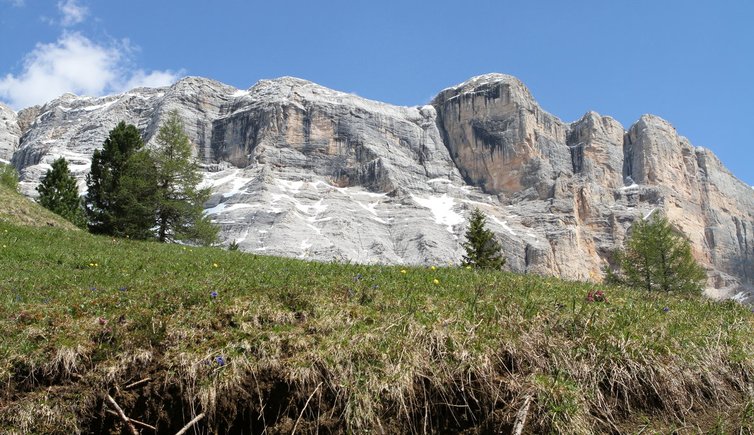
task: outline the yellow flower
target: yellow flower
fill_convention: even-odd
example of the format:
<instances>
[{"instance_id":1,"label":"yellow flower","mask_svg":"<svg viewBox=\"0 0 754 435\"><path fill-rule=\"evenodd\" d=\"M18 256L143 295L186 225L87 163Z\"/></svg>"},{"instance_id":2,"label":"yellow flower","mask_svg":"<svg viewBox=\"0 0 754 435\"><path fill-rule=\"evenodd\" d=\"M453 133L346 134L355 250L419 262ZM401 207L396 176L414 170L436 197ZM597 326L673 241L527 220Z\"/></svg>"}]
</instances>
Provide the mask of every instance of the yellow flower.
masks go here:
<instances>
[{"instance_id":1,"label":"yellow flower","mask_svg":"<svg viewBox=\"0 0 754 435\"><path fill-rule=\"evenodd\" d=\"M407 270L403 269L400 271L402 274L406 274L407 272Z\"/></svg>"},{"instance_id":2,"label":"yellow flower","mask_svg":"<svg viewBox=\"0 0 754 435\"><path fill-rule=\"evenodd\" d=\"M216 263L213 263L213 267L217 268L220 266Z\"/></svg>"},{"instance_id":3,"label":"yellow flower","mask_svg":"<svg viewBox=\"0 0 754 435\"><path fill-rule=\"evenodd\" d=\"M91 267L95 267L94 263L89 263L90 268Z\"/></svg>"},{"instance_id":4,"label":"yellow flower","mask_svg":"<svg viewBox=\"0 0 754 435\"><path fill-rule=\"evenodd\" d=\"M433 281L435 285L439 285L440 283L441 282L437 279L434 279Z\"/></svg>"},{"instance_id":5,"label":"yellow flower","mask_svg":"<svg viewBox=\"0 0 754 435\"><path fill-rule=\"evenodd\" d=\"M431 266L431 270L436 270L436 268L433 264L433 266Z\"/></svg>"},{"instance_id":6,"label":"yellow flower","mask_svg":"<svg viewBox=\"0 0 754 435\"><path fill-rule=\"evenodd\" d=\"M472 269L472 268L469 264L468 266L467 264L466 269Z\"/></svg>"}]
</instances>

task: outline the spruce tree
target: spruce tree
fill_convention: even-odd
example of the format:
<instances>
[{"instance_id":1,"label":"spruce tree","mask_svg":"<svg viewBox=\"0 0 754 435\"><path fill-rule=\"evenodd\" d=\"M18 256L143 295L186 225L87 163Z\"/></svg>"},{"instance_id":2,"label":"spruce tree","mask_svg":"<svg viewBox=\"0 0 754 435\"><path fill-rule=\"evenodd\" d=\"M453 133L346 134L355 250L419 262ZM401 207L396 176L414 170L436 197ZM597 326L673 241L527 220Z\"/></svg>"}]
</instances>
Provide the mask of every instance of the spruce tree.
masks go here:
<instances>
[{"instance_id":1,"label":"spruce tree","mask_svg":"<svg viewBox=\"0 0 754 435\"><path fill-rule=\"evenodd\" d=\"M40 195L38 201L42 206L63 217L73 223L77 226L83 228L87 225L80 199L76 180L70 172L66 160L62 157L53 162L51 169L46 172L36 189Z\"/></svg>"},{"instance_id":2,"label":"spruce tree","mask_svg":"<svg viewBox=\"0 0 754 435\"><path fill-rule=\"evenodd\" d=\"M87 178L86 212L90 231L94 233L129 237L142 239L150 236L150 230L154 224L154 213L156 188L153 184L155 180L155 168L147 151L141 151L144 145L140 134L135 126L120 122L109 134L101 150L95 150L92 160L91 170Z\"/></svg>"},{"instance_id":3,"label":"spruce tree","mask_svg":"<svg viewBox=\"0 0 754 435\"><path fill-rule=\"evenodd\" d=\"M477 207L472 211L469 223L469 227L466 232L465 236L467 240L463 243L466 253L463 257L462 265L476 268L500 270L505 264L506 260L502 255L502 249L500 244L492 232L486 228L486 217Z\"/></svg>"},{"instance_id":4,"label":"spruce tree","mask_svg":"<svg viewBox=\"0 0 754 435\"><path fill-rule=\"evenodd\" d=\"M644 289L648 291L677 291L700 292L706 280L706 272L693 258L689 241L674 230L666 218L654 213L651 218L635 222L624 252L620 253L618 260L621 281L630 286Z\"/></svg>"},{"instance_id":5,"label":"spruce tree","mask_svg":"<svg viewBox=\"0 0 754 435\"><path fill-rule=\"evenodd\" d=\"M159 131L156 139L157 145L153 153L156 168L158 192L156 218L157 238L162 242L184 240L209 245L217 239L217 229L203 213L203 205L208 199L211 192L209 188L201 189L198 186L202 180L198 165L192 158L190 142L177 111L172 111Z\"/></svg>"}]
</instances>

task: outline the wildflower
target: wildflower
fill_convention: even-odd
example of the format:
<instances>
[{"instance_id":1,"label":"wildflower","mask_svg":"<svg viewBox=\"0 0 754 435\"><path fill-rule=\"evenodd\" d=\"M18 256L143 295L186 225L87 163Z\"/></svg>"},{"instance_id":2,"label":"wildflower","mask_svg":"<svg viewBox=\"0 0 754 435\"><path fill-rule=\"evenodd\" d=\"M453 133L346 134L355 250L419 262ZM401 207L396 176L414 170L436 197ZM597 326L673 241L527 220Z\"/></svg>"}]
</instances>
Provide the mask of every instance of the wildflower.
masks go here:
<instances>
[{"instance_id":1,"label":"wildflower","mask_svg":"<svg viewBox=\"0 0 754 435\"><path fill-rule=\"evenodd\" d=\"M433 266L431 266L431 270L434 270L432 271L436 270L436 268L433 264Z\"/></svg>"},{"instance_id":2,"label":"wildflower","mask_svg":"<svg viewBox=\"0 0 754 435\"><path fill-rule=\"evenodd\" d=\"M96 291L97 290L96 287L91 287L90 290L92 291Z\"/></svg>"},{"instance_id":3,"label":"wildflower","mask_svg":"<svg viewBox=\"0 0 754 435\"><path fill-rule=\"evenodd\" d=\"M216 268L220 267L219 266L217 263L213 263L213 267Z\"/></svg>"},{"instance_id":4,"label":"wildflower","mask_svg":"<svg viewBox=\"0 0 754 435\"><path fill-rule=\"evenodd\" d=\"M668 307L664 307L663 310L665 313L669 312L670 310L670 308Z\"/></svg>"},{"instance_id":5,"label":"wildflower","mask_svg":"<svg viewBox=\"0 0 754 435\"><path fill-rule=\"evenodd\" d=\"M123 292L127 290L127 287L123 286L119 288L120 289L118 290Z\"/></svg>"},{"instance_id":6,"label":"wildflower","mask_svg":"<svg viewBox=\"0 0 754 435\"><path fill-rule=\"evenodd\" d=\"M94 263L89 263L90 268L91 267L95 267Z\"/></svg>"},{"instance_id":7,"label":"wildflower","mask_svg":"<svg viewBox=\"0 0 754 435\"><path fill-rule=\"evenodd\" d=\"M440 283L441 282L437 279L434 279L433 282L435 285L439 285Z\"/></svg>"},{"instance_id":8,"label":"wildflower","mask_svg":"<svg viewBox=\"0 0 754 435\"><path fill-rule=\"evenodd\" d=\"M472 269L472 266L468 265L466 267L467 271L468 270Z\"/></svg>"},{"instance_id":9,"label":"wildflower","mask_svg":"<svg viewBox=\"0 0 754 435\"><path fill-rule=\"evenodd\" d=\"M400 273L405 274L407 273L407 270L403 269L400 271Z\"/></svg>"},{"instance_id":10,"label":"wildflower","mask_svg":"<svg viewBox=\"0 0 754 435\"><path fill-rule=\"evenodd\" d=\"M220 366L222 367L223 366L227 363L226 362L223 356L217 356L215 359L216 363Z\"/></svg>"},{"instance_id":11,"label":"wildflower","mask_svg":"<svg viewBox=\"0 0 754 435\"><path fill-rule=\"evenodd\" d=\"M213 291L210 293L210 297L214 299L215 298L219 295L218 294L216 291Z\"/></svg>"},{"instance_id":12,"label":"wildflower","mask_svg":"<svg viewBox=\"0 0 754 435\"><path fill-rule=\"evenodd\" d=\"M99 325L101 325L103 326L107 324L107 320L101 317L99 317L98 320Z\"/></svg>"},{"instance_id":13,"label":"wildflower","mask_svg":"<svg viewBox=\"0 0 754 435\"><path fill-rule=\"evenodd\" d=\"M7 245L2 245L3 248L7 248Z\"/></svg>"}]
</instances>

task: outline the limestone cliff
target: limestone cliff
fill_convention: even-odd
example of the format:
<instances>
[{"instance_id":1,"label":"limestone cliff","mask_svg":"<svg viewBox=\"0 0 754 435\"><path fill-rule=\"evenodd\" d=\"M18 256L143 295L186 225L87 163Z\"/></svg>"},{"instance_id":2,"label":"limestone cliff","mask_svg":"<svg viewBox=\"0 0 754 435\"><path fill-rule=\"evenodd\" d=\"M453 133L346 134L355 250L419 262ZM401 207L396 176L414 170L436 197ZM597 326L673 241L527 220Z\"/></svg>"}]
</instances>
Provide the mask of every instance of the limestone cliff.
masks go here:
<instances>
[{"instance_id":1,"label":"limestone cliff","mask_svg":"<svg viewBox=\"0 0 754 435\"><path fill-rule=\"evenodd\" d=\"M601 280L601 270L615 248L621 246L633 221L661 208L693 242L695 254L710 270L710 293L726 297L754 283L754 192L728 172L711 152L693 146L662 119L647 114L627 130L614 119L590 112L570 125L541 109L527 88L515 77L490 73L441 91L429 106L398 107L331 90L297 78L267 79L244 91L210 80L191 77L162 89L136 89L124 94L100 98L77 97L68 94L39 107L7 115L10 123L0 127L0 153L3 137L23 136L11 159L22 174L22 188L29 196L52 160L64 155L80 181L85 177L93 150L100 147L109 130L122 120L138 126L150 144L166 112L178 109L206 173L205 183L215 190L206 210L221 227L224 243L236 240L245 251L323 260L342 259L361 262L453 264L460 260L465 218L472 207L480 207L489 217L489 225L503 239L509 266L518 271L558 275L567 278Z\"/></svg>"},{"instance_id":2,"label":"limestone cliff","mask_svg":"<svg viewBox=\"0 0 754 435\"><path fill-rule=\"evenodd\" d=\"M6 162L10 161L20 142L21 133L21 129L18 122L17 114L10 108L0 103L0 162Z\"/></svg>"}]
</instances>

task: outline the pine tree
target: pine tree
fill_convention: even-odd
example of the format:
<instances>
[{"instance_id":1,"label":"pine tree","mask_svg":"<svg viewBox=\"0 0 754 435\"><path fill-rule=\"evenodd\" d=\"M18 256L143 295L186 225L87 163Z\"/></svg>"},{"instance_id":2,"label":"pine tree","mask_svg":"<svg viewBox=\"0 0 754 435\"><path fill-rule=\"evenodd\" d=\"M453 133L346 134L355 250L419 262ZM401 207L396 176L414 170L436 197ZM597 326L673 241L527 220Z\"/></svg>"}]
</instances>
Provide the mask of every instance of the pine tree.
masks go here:
<instances>
[{"instance_id":1,"label":"pine tree","mask_svg":"<svg viewBox=\"0 0 754 435\"><path fill-rule=\"evenodd\" d=\"M177 111L172 111L157 134L157 146L153 153L156 167L158 191L157 219L156 223L158 240L165 242L179 240L186 240L207 245L213 243L217 237L217 229L203 213L203 205L208 199L211 192L209 188L202 189L198 188L202 178L198 166L192 158L190 142Z\"/></svg>"},{"instance_id":2,"label":"pine tree","mask_svg":"<svg viewBox=\"0 0 754 435\"><path fill-rule=\"evenodd\" d=\"M693 258L689 241L675 231L666 218L655 213L651 218L635 222L625 250L618 257L618 263L622 282L630 286L644 289L648 291L677 291L700 292L706 280L706 272Z\"/></svg>"},{"instance_id":3,"label":"pine tree","mask_svg":"<svg viewBox=\"0 0 754 435\"><path fill-rule=\"evenodd\" d=\"M87 225L80 199L76 180L70 172L65 158L59 158L53 162L51 169L46 172L37 188L39 195L38 202L44 207L63 217L73 223L77 226L83 228Z\"/></svg>"},{"instance_id":4,"label":"pine tree","mask_svg":"<svg viewBox=\"0 0 754 435\"><path fill-rule=\"evenodd\" d=\"M85 200L89 228L93 233L132 237L141 239L150 237L150 230L154 224L155 186L149 183L155 183L155 168L147 151L140 151L144 145L141 136L135 126L120 122L109 134L103 145L102 150L95 150L92 160L91 170L86 179L88 190Z\"/></svg>"},{"instance_id":5,"label":"pine tree","mask_svg":"<svg viewBox=\"0 0 754 435\"><path fill-rule=\"evenodd\" d=\"M505 264L506 260L502 255L502 249L500 244L490 230L485 227L486 223L486 217L477 207L472 211L469 223L469 227L466 232L465 236L467 240L463 243L466 253L463 257L462 265L477 268L500 270Z\"/></svg>"}]
</instances>

